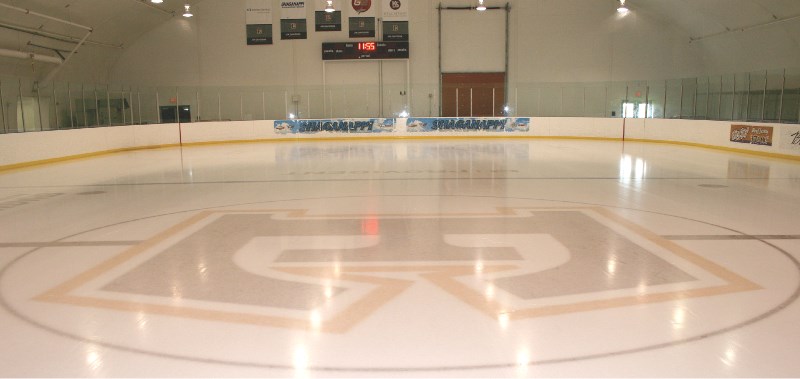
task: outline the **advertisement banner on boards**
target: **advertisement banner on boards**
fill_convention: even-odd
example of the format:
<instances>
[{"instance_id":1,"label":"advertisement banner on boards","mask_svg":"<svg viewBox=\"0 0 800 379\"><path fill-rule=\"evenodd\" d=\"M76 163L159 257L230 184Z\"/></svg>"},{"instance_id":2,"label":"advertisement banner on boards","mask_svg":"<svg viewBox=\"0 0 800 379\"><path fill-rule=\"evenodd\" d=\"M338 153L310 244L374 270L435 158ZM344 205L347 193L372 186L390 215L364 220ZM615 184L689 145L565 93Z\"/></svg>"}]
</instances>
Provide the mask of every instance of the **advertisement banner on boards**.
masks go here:
<instances>
[{"instance_id":1,"label":"advertisement banner on boards","mask_svg":"<svg viewBox=\"0 0 800 379\"><path fill-rule=\"evenodd\" d=\"M530 129L530 118L409 118L407 121L407 131L410 132L528 132Z\"/></svg>"},{"instance_id":2,"label":"advertisement banner on boards","mask_svg":"<svg viewBox=\"0 0 800 379\"><path fill-rule=\"evenodd\" d=\"M772 146L773 136L773 127L767 126L739 125L732 123L730 133L730 141L732 142L768 146Z\"/></svg>"},{"instance_id":3,"label":"advertisement banner on boards","mask_svg":"<svg viewBox=\"0 0 800 379\"><path fill-rule=\"evenodd\" d=\"M781 129L781 148L788 149L800 150L800 126L783 126Z\"/></svg>"},{"instance_id":4,"label":"advertisement banner on boards","mask_svg":"<svg viewBox=\"0 0 800 379\"><path fill-rule=\"evenodd\" d=\"M381 13L383 21L409 21L409 8L410 0L381 0L382 9L382 13Z\"/></svg>"},{"instance_id":5,"label":"advertisement banner on boards","mask_svg":"<svg viewBox=\"0 0 800 379\"><path fill-rule=\"evenodd\" d=\"M274 127L276 134L310 134L323 132L334 133L386 133L395 131L396 122L396 118L371 118L369 119L331 119L309 120L274 120Z\"/></svg>"},{"instance_id":6,"label":"advertisement banner on boards","mask_svg":"<svg viewBox=\"0 0 800 379\"><path fill-rule=\"evenodd\" d=\"M281 11L281 21L280 25L281 29L281 40L302 39L307 39L306 1L280 1Z\"/></svg>"},{"instance_id":7,"label":"advertisement banner on boards","mask_svg":"<svg viewBox=\"0 0 800 379\"><path fill-rule=\"evenodd\" d=\"M247 45L269 45L273 43L272 22L273 24L272 5L270 0L247 0L245 10L246 32L246 41Z\"/></svg>"}]
</instances>

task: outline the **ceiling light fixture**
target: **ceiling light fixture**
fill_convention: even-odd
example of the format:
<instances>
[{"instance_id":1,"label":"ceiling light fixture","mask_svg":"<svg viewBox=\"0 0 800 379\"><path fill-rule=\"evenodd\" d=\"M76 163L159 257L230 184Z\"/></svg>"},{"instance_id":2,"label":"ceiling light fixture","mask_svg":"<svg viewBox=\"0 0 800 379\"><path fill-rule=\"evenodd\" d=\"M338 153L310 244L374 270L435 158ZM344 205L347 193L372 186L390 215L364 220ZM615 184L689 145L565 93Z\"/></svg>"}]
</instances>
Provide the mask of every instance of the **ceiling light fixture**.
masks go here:
<instances>
[{"instance_id":1,"label":"ceiling light fixture","mask_svg":"<svg viewBox=\"0 0 800 379\"><path fill-rule=\"evenodd\" d=\"M189 18L194 16L193 15L191 12L189 3L184 5L185 11L183 17Z\"/></svg>"},{"instance_id":2,"label":"ceiling light fixture","mask_svg":"<svg viewBox=\"0 0 800 379\"><path fill-rule=\"evenodd\" d=\"M159 4L163 3L163 0L150 0L150 2L155 4Z\"/></svg>"},{"instance_id":3,"label":"ceiling light fixture","mask_svg":"<svg viewBox=\"0 0 800 379\"><path fill-rule=\"evenodd\" d=\"M627 0L619 0L619 2L620 6L617 8L617 12L623 15L627 14L630 10L626 7L625 2Z\"/></svg>"},{"instance_id":4,"label":"ceiling light fixture","mask_svg":"<svg viewBox=\"0 0 800 379\"><path fill-rule=\"evenodd\" d=\"M484 11L487 9L484 3L484 0L478 0L478 5L476 8L476 10L480 11Z\"/></svg>"},{"instance_id":5,"label":"ceiling light fixture","mask_svg":"<svg viewBox=\"0 0 800 379\"><path fill-rule=\"evenodd\" d=\"M335 10L333 6L333 0L326 0L327 4L325 10L325 12L329 13L333 13Z\"/></svg>"}]
</instances>

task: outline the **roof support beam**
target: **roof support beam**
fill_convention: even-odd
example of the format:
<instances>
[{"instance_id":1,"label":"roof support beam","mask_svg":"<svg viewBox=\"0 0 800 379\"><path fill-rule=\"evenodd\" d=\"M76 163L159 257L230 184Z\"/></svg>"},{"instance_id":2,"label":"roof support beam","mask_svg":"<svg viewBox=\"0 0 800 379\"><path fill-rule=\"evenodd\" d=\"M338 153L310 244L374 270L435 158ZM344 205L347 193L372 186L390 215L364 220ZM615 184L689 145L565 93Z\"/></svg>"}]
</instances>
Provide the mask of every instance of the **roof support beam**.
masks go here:
<instances>
[{"instance_id":1,"label":"roof support beam","mask_svg":"<svg viewBox=\"0 0 800 379\"><path fill-rule=\"evenodd\" d=\"M724 31L698 37L690 37L690 43L701 40L719 36L735 32L743 32L751 30L770 26L792 20L800 19L800 15L795 15L795 16L774 20L759 24L748 26L732 29L728 29Z\"/></svg>"},{"instance_id":2,"label":"roof support beam","mask_svg":"<svg viewBox=\"0 0 800 379\"><path fill-rule=\"evenodd\" d=\"M46 19L62 23L84 29L90 32L93 30L91 27L86 26L62 19L54 17L40 13L32 11L28 9L18 7L2 3L0 3L0 7L1 7L36 16Z\"/></svg>"}]
</instances>

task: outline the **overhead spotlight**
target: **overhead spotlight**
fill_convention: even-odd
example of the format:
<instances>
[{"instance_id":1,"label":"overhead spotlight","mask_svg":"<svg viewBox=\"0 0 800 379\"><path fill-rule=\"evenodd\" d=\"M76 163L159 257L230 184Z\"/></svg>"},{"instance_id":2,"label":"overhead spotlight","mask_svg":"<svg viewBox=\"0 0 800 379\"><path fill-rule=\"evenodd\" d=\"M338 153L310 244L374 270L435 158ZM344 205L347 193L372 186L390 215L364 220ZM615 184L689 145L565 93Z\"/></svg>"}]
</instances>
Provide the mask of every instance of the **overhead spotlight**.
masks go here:
<instances>
[{"instance_id":1,"label":"overhead spotlight","mask_svg":"<svg viewBox=\"0 0 800 379\"><path fill-rule=\"evenodd\" d=\"M183 17L189 18L194 16L193 15L191 12L189 3L184 5L185 11Z\"/></svg>"},{"instance_id":2,"label":"overhead spotlight","mask_svg":"<svg viewBox=\"0 0 800 379\"><path fill-rule=\"evenodd\" d=\"M625 2L627 0L619 0L619 2L620 6L617 8L617 12L623 15L627 14L630 10L626 7Z\"/></svg>"},{"instance_id":3,"label":"overhead spotlight","mask_svg":"<svg viewBox=\"0 0 800 379\"><path fill-rule=\"evenodd\" d=\"M159 4L163 3L163 0L150 0L150 2L155 4Z\"/></svg>"},{"instance_id":4,"label":"overhead spotlight","mask_svg":"<svg viewBox=\"0 0 800 379\"><path fill-rule=\"evenodd\" d=\"M484 11L487 9L484 3L484 0L478 0L478 5L476 8L476 10L480 11Z\"/></svg>"},{"instance_id":5,"label":"overhead spotlight","mask_svg":"<svg viewBox=\"0 0 800 379\"><path fill-rule=\"evenodd\" d=\"M326 0L327 6L326 4L325 12L329 13L333 13L335 10L333 6L333 0Z\"/></svg>"}]
</instances>

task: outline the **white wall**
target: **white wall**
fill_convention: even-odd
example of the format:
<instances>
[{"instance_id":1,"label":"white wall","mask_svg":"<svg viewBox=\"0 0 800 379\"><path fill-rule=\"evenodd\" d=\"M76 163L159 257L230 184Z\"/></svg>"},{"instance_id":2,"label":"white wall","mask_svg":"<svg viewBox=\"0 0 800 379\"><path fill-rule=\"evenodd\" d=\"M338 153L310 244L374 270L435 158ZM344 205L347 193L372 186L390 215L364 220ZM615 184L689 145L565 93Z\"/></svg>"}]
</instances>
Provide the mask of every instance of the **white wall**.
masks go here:
<instances>
[{"instance_id":1,"label":"white wall","mask_svg":"<svg viewBox=\"0 0 800 379\"><path fill-rule=\"evenodd\" d=\"M663 79L690 75L703 71L700 53L687 43L689 36L660 19L632 14L619 20L612 2L594 0L511 0L510 82L597 82L636 79ZM244 0L205 0L197 4L194 18L188 20L177 17L144 35L125 51L119 62L111 71L111 81L125 84L192 86L287 86L293 89L304 86L320 86L322 82L321 42L348 41L346 24L341 32L309 32L309 40L280 41L278 31L279 8L275 2L274 46L245 46ZM414 0L411 4L411 78L419 107L428 108L427 94L438 90L438 0ZM458 28L444 31L448 45L442 51L456 50L477 38ZM358 83L359 67L355 66L341 77L341 81ZM469 57L478 68L486 65L487 56L474 54ZM444 6L473 5L471 1L443 1ZM313 30L313 9L308 7L309 28ZM502 5L506 2L488 0L487 5ZM504 19L494 14L485 18ZM464 37L456 38L460 30ZM453 11L446 11L448 19Z\"/></svg>"}]
</instances>

